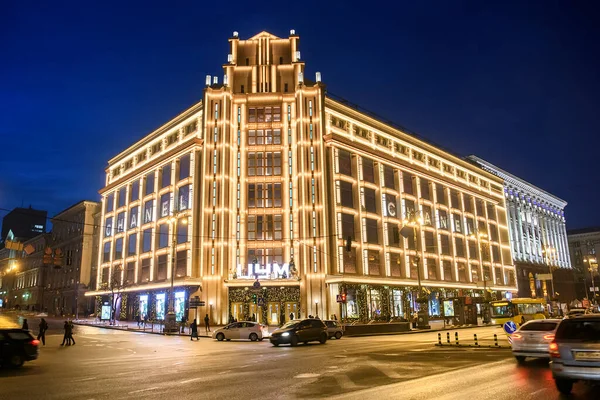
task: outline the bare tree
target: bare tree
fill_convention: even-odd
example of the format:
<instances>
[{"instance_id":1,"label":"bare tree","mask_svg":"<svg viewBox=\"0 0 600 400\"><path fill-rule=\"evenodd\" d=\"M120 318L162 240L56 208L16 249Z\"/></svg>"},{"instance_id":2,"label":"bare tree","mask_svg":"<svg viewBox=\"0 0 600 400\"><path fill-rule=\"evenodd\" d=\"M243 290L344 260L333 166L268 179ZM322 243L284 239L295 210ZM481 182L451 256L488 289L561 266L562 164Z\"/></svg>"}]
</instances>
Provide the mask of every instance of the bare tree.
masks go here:
<instances>
[{"instance_id":1,"label":"bare tree","mask_svg":"<svg viewBox=\"0 0 600 400\"><path fill-rule=\"evenodd\" d=\"M122 297L124 290L128 285L124 279L123 274L123 270L122 266L118 266L113 268L109 277L108 281L101 284L101 289L110 291L111 295L111 311L110 324L115 326L117 317L116 314L117 310L117 306Z\"/></svg>"}]
</instances>

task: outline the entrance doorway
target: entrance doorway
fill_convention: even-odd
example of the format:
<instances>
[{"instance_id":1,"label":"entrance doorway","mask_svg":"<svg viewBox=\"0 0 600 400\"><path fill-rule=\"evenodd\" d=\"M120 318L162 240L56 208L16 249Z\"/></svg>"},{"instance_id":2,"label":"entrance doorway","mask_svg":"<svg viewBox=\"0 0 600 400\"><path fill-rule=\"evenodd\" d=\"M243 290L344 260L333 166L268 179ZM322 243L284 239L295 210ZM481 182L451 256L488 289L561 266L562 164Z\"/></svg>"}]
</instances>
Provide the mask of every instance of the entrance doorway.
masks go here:
<instances>
[{"instance_id":1,"label":"entrance doorway","mask_svg":"<svg viewBox=\"0 0 600 400\"><path fill-rule=\"evenodd\" d=\"M270 325L279 325L280 313L281 309L280 308L281 306L279 302L269 302L268 305L267 313L268 323Z\"/></svg>"},{"instance_id":2,"label":"entrance doorway","mask_svg":"<svg viewBox=\"0 0 600 400\"><path fill-rule=\"evenodd\" d=\"M246 317L250 320L252 320L252 316L254 313L255 317L255 322L262 323L262 307L261 307L254 303L250 303L249 306L249 315Z\"/></svg>"},{"instance_id":3,"label":"entrance doorway","mask_svg":"<svg viewBox=\"0 0 600 400\"><path fill-rule=\"evenodd\" d=\"M293 302L286 302L285 305L285 320L288 321L290 320L290 314L293 313L295 319L299 319L298 312L298 304Z\"/></svg>"},{"instance_id":4,"label":"entrance doorway","mask_svg":"<svg viewBox=\"0 0 600 400\"><path fill-rule=\"evenodd\" d=\"M244 315L243 310L243 303L239 302L235 303L232 303L232 308L231 312L234 319L239 320L237 321L243 320Z\"/></svg>"}]
</instances>

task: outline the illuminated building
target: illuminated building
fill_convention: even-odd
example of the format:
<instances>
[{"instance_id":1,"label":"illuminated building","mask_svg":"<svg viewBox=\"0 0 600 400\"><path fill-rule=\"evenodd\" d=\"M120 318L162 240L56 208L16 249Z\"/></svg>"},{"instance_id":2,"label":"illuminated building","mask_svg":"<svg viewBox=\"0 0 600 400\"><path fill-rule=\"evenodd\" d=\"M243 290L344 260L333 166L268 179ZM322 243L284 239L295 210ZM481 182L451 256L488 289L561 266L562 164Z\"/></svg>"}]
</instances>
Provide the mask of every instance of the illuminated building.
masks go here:
<instances>
[{"instance_id":1,"label":"illuminated building","mask_svg":"<svg viewBox=\"0 0 600 400\"><path fill-rule=\"evenodd\" d=\"M160 320L164 315L173 266L178 318L190 297L197 296L207 304L199 313L208 313L215 324L254 316L260 321L276 324L283 318L312 315L345 317L363 320L407 317L414 304L417 270L412 260L418 248L423 286L431 290L430 313L440 314L439 298L455 297L472 298L489 288L497 298L517 289L511 258L502 180L451 154L327 95L318 72L314 82L305 78L298 37L292 30L288 38L279 38L264 31L244 41L235 33L230 39L223 80L208 76L202 100L110 160L106 172L106 186L101 190L103 207L97 292L89 293L105 303L110 279L116 269L120 275L127 319L143 313ZM419 213L425 225L418 229L419 245L399 234L404 218ZM348 301L342 306L335 297L344 292ZM345 251L348 235L351 239L351 251Z\"/></svg>"},{"instance_id":2,"label":"illuminated building","mask_svg":"<svg viewBox=\"0 0 600 400\"><path fill-rule=\"evenodd\" d=\"M575 298L574 293L573 277L569 253L564 210L567 202L531 184L490 163L475 156L467 157L485 170L503 179L513 258L517 275L518 293L520 297L554 297L552 291L560 294L559 298L564 301L569 301Z\"/></svg>"}]
</instances>

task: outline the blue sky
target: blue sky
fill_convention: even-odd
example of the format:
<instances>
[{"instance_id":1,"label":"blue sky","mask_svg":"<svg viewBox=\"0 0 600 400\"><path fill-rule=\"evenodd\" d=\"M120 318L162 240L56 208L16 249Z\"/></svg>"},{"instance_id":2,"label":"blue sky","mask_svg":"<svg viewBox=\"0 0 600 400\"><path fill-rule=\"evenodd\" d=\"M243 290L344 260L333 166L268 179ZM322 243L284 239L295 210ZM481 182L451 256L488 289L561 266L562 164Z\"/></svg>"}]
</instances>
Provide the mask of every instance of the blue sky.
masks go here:
<instances>
[{"instance_id":1,"label":"blue sky","mask_svg":"<svg viewBox=\"0 0 600 400\"><path fill-rule=\"evenodd\" d=\"M459 154L475 154L568 201L568 229L600 224L600 214L594 205L600 194L597 175L600 77L597 46L600 28L596 22L600 7L593 1L473 2L305 2L294 4L259 2L89 2L60 1L56 2L8 1L0 6L0 137L3 149L0 159L0 210L23 205L48 210L50 216L82 199L97 200L108 159L201 98L205 74L222 76L221 66L226 60L229 36L235 29L244 39L264 30L286 37L292 27L301 36L300 49L310 77L320 70L328 90L394 121Z\"/></svg>"}]
</instances>

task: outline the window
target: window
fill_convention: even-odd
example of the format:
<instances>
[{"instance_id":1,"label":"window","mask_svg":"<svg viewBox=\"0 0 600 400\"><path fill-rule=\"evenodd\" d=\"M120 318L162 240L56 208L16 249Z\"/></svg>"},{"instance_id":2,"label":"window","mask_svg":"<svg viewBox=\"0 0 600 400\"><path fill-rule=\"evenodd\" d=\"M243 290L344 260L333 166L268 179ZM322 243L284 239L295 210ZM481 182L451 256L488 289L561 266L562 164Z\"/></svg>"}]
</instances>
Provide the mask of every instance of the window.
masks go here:
<instances>
[{"instance_id":1,"label":"window","mask_svg":"<svg viewBox=\"0 0 600 400\"><path fill-rule=\"evenodd\" d=\"M281 109L278 105L274 107L249 107L249 117L248 122L279 122L281 119Z\"/></svg>"},{"instance_id":2,"label":"window","mask_svg":"<svg viewBox=\"0 0 600 400\"><path fill-rule=\"evenodd\" d=\"M498 231L498 227L495 225L490 224L489 226L490 236L491 241L495 241L497 242L499 238Z\"/></svg>"},{"instance_id":3,"label":"window","mask_svg":"<svg viewBox=\"0 0 600 400\"><path fill-rule=\"evenodd\" d=\"M169 225L167 224L161 224L160 226L159 224L158 239L158 247L159 249L168 247L169 241Z\"/></svg>"},{"instance_id":4,"label":"window","mask_svg":"<svg viewBox=\"0 0 600 400\"><path fill-rule=\"evenodd\" d=\"M378 250L369 250L367 251L368 263L368 269L369 275L380 275L380 254Z\"/></svg>"},{"instance_id":5,"label":"window","mask_svg":"<svg viewBox=\"0 0 600 400\"><path fill-rule=\"evenodd\" d=\"M137 253L137 235L138 234L134 233L128 236L128 251L127 255L129 256L136 255Z\"/></svg>"},{"instance_id":6,"label":"window","mask_svg":"<svg viewBox=\"0 0 600 400\"><path fill-rule=\"evenodd\" d=\"M414 195L413 178L411 174L403 171L402 173L403 189L404 193L412 195Z\"/></svg>"},{"instance_id":7,"label":"window","mask_svg":"<svg viewBox=\"0 0 600 400\"><path fill-rule=\"evenodd\" d=\"M475 232L474 219L470 217L469 217L467 218L466 219L466 232L464 232L468 235L473 235Z\"/></svg>"},{"instance_id":8,"label":"window","mask_svg":"<svg viewBox=\"0 0 600 400\"><path fill-rule=\"evenodd\" d=\"M427 267L428 279L431 280L437 280L438 278L437 267L438 269L436 260L432 258L428 258L427 260L426 258Z\"/></svg>"},{"instance_id":9,"label":"window","mask_svg":"<svg viewBox=\"0 0 600 400\"><path fill-rule=\"evenodd\" d=\"M446 198L446 194L445 190L443 186L439 184L436 184L436 200L438 204L442 204L446 205L447 203Z\"/></svg>"},{"instance_id":10,"label":"window","mask_svg":"<svg viewBox=\"0 0 600 400\"><path fill-rule=\"evenodd\" d=\"M467 282L467 278L466 265L465 263L457 263L458 275L458 281L461 282Z\"/></svg>"},{"instance_id":11,"label":"window","mask_svg":"<svg viewBox=\"0 0 600 400\"><path fill-rule=\"evenodd\" d=\"M135 262L128 262L126 265L125 279L125 283L129 284L133 284L134 283L135 275Z\"/></svg>"},{"instance_id":12,"label":"window","mask_svg":"<svg viewBox=\"0 0 600 400\"><path fill-rule=\"evenodd\" d=\"M478 259L478 255L477 242L474 240L468 240L469 254L469 258L472 259Z\"/></svg>"},{"instance_id":13,"label":"window","mask_svg":"<svg viewBox=\"0 0 600 400\"><path fill-rule=\"evenodd\" d=\"M496 216L495 207L493 204L489 204L488 202L487 207L487 213L488 219L496 221Z\"/></svg>"},{"instance_id":14,"label":"window","mask_svg":"<svg viewBox=\"0 0 600 400\"><path fill-rule=\"evenodd\" d=\"M449 236L447 235L440 235L441 253L444 255L450 255L450 243Z\"/></svg>"},{"instance_id":15,"label":"window","mask_svg":"<svg viewBox=\"0 0 600 400\"><path fill-rule=\"evenodd\" d=\"M281 240L282 236L282 219L281 215L249 215L248 217L247 230L248 240Z\"/></svg>"},{"instance_id":16,"label":"window","mask_svg":"<svg viewBox=\"0 0 600 400\"><path fill-rule=\"evenodd\" d=\"M274 144L278 145L281 144L281 132L279 128L274 130L268 129L264 130L248 130L248 145L269 145Z\"/></svg>"},{"instance_id":17,"label":"window","mask_svg":"<svg viewBox=\"0 0 600 400\"><path fill-rule=\"evenodd\" d=\"M248 152L248 176L270 176L274 175L277 176L281 175L281 152Z\"/></svg>"},{"instance_id":18,"label":"window","mask_svg":"<svg viewBox=\"0 0 600 400\"><path fill-rule=\"evenodd\" d=\"M113 233L113 217L108 217L110 218L106 218L105 223L104 233L104 237L111 237Z\"/></svg>"},{"instance_id":19,"label":"window","mask_svg":"<svg viewBox=\"0 0 600 400\"><path fill-rule=\"evenodd\" d=\"M111 242L105 242L103 248L103 262L109 262L110 260L111 246Z\"/></svg>"},{"instance_id":20,"label":"window","mask_svg":"<svg viewBox=\"0 0 600 400\"><path fill-rule=\"evenodd\" d=\"M495 262L501 262L500 255L500 250L499 246L495 245L493 245L491 246L493 258L494 263Z\"/></svg>"},{"instance_id":21,"label":"window","mask_svg":"<svg viewBox=\"0 0 600 400\"><path fill-rule=\"evenodd\" d=\"M152 251L152 229L146 229L143 231L142 242L142 251L143 253Z\"/></svg>"},{"instance_id":22,"label":"window","mask_svg":"<svg viewBox=\"0 0 600 400\"><path fill-rule=\"evenodd\" d=\"M421 198L427 200L431 200L431 196L429 182L427 179L421 178L420 181Z\"/></svg>"},{"instance_id":23,"label":"window","mask_svg":"<svg viewBox=\"0 0 600 400\"><path fill-rule=\"evenodd\" d=\"M357 272L356 269L357 264L356 253L356 248L353 247L348 253L344 247L343 250L343 272L346 273L351 273L353 274Z\"/></svg>"},{"instance_id":24,"label":"window","mask_svg":"<svg viewBox=\"0 0 600 400\"><path fill-rule=\"evenodd\" d=\"M197 130L197 121L193 121L185 127L184 131L185 135L191 134Z\"/></svg>"},{"instance_id":25,"label":"window","mask_svg":"<svg viewBox=\"0 0 600 400\"><path fill-rule=\"evenodd\" d=\"M120 212L117 216L117 227L116 232L119 233L123 232L125 229L125 212Z\"/></svg>"},{"instance_id":26,"label":"window","mask_svg":"<svg viewBox=\"0 0 600 400\"><path fill-rule=\"evenodd\" d=\"M349 182L341 181L340 181L341 203L342 206L347 207L353 208L353 194L352 190L353 184Z\"/></svg>"},{"instance_id":27,"label":"window","mask_svg":"<svg viewBox=\"0 0 600 400\"><path fill-rule=\"evenodd\" d=\"M140 182L141 181L137 180L133 182L132 183L130 187L130 203L139 199L140 183Z\"/></svg>"},{"instance_id":28,"label":"window","mask_svg":"<svg viewBox=\"0 0 600 400\"><path fill-rule=\"evenodd\" d=\"M460 203L460 199L458 191L451 189L450 196L451 203L451 207L458 209L462 208L461 207Z\"/></svg>"},{"instance_id":29,"label":"window","mask_svg":"<svg viewBox=\"0 0 600 400\"><path fill-rule=\"evenodd\" d=\"M481 217L485 217L484 210L484 204L482 200L480 199L476 199L475 204L476 202L476 209L477 215Z\"/></svg>"},{"instance_id":30,"label":"window","mask_svg":"<svg viewBox=\"0 0 600 400\"><path fill-rule=\"evenodd\" d=\"M152 172L148 174L147 173L145 180L145 195L148 195L154 193L155 189L155 174L156 173Z\"/></svg>"},{"instance_id":31,"label":"window","mask_svg":"<svg viewBox=\"0 0 600 400\"><path fill-rule=\"evenodd\" d=\"M252 184L248 184L248 208L282 207L282 192L280 183L266 183Z\"/></svg>"},{"instance_id":32,"label":"window","mask_svg":"<svg viewBox=\"0 0 600 400\"><path fill-rule=\"evenodd\" d=\"M161 174L161 188L165 188L171 184L171 164L167 164L162 167Z\"/></svg>"},{"instance_id":33,"label":"window","mask_svg":"<svg viewBox=\"0 0 600 400\"><path fill-rule=\"evenodd\" d=\"M389 217L398 218L397 205L397 201L395 196L391 194L384 194L383 197L383 215Z\"/></svg>"},{"instance_id":34,"label":"window","mask_svg":"<svg viewBox=\"0 0 600 400\"><path fill-rule=\"evenodd\" d=\"M178 208L177 206L178 211L186 210L190 208L190 185L183 185L185 186L181 186L178 190Z\"/></svg>"},{"instance_id":35,"label":"window","mask_svg":"<svg viewBox=\"0 0 600 400\"><path fill-rule=\"evenodd\" d=\"M427 226L432 226L432 211L431 206L422 205L423 215L423 224Z\"/></svg>"},{"instance_id":36,"label":"window","mask_svg":"<svg viewBox=\"0 0 600 400\"><path fill-rule=\"evenodd\" d=\"M392 277L403 277L403 271L401 263L401 255L396 253L389 253L390 257L390 273Z\"/></svg>"},{"instance_id":37,"label":"window","mask_svg":"<svg viewBox=\"0 0 600 400\"><path fill-rule=\"evenodd\" d=\"M473 211L472 198L470 195L464 194L464 211L472 213Z\"/></svg>"},{"instance_id":38,"label":"window","mask_svg":"<svg viewBox=\"0 0 600 400\"><path fill-rule=\"evenodd\" d=\"M447 281L452 281L453 279L453 275L452 266L451 262L447 260L443 260L442 262L442 266L444 274L444 280Z\"/></svg>"},{"instance_id":39,"label":"window","mask_svg":"<svg viewBox=\"0 0 600 400\"><path fill-rule=\"evenodd\" d=\"M472 264L471 267L471 278L473 283L479 282L479 273L478 266Z\"/></svg>"},{"instance_id":40,"label":"window","mask_svg":"<svg viewBox=\"0 0 600 400\"><path fill-rule=\"evenodd\" d=\"M182 180L189 177L190 175L191 162L191 158L190 154L186 154L180 158L179 167L179 180Z\"/></svg>"},{"instance_id":41,"label":"window","mask_svg":"<svg viewBox=\"0 0 600 400\"><path fill-rule=\"evenodd\" d=\"M465 257L465 252L464 239L460 237L456 237L455 240L456 252L456 256L459 257Z\"/></svg>"},{"instance_id":42,"label":"window","mask_svg":"<svg viewBox=\"0 0 600 400\"><path fill-rule=\"evenodd\" d=\"M342 237L345 241L348 237L350 237L354 240L355 236L354 215L350 214L346 214L342 213L341 215L342 233Z\"/></svg>"},{"instance_id":43,"label":"window","mask_svg":"<svg viewBox=\"0 0 600 400\"><path fill-rule=\"evenodd\" d=\"M117 199L118 204L118 208L125 206L127 198L126 189L126 187L123 187L118 190L118 201Z\"/></svg>"},{"instance_id":44,"label":"window","mask_svg":"<svg viewBox=\"0 0 600 400\"><path fill-rule=\"evenodd\" d=\"M123 239L122 237L115 240L115 252L114 259L117 260L122 259L123 257Z\"/></svg>"},{"instance_id":45,"label":"window","mask_svg":"<svg viewBox=\"0 0 600 400\"><path fill-rule=\"evenodd\" d=\"M183 277L187 276L187 250L181 250L183 251L178 251L176 254L176 259L175 276L179 278L179 277Z\"/></svg>"},{"instance_id":46,"label":"window","mask_svg":"<svg viewBox=\"0 0 600 400\"><path fill-rule=\"evenodd\" d=\"M170 193L166 193L162 195L161 194L160 205L160 218L165 217L169 215L170 213L170 199L171 195Z\"/></svg>"},{"instance_id":47,"label":"window","mask_svg":"<svg viewBox=\"0 0 600 400\"><path fill-rule=\"evenodd\" d=\"M444 210L438 210L438 227L439 229L448 230L448 215L446 211Z\"/></svg>"},{"instance_id":48,"label":"window","mask_svg":"<svg viewBox=\"0 0 600 400\"><path fill-rule=\"evenodd\" d=\"M146 258L141 261L140 278L139 282L148 282L150 279L150 270L151 260L150 258Z\"/></svg>"},{"instance_id":49,"label":"window","mask_svg":"<svg viewBox=\"0 0 600 400\"><path fill-rule=\"evenodd\" d=\"M114 193L110 193L112 194L107 195L105 199L106 203L105 204L105 212L108 213L113 211L114 209Z\"/></svg>"},{"instance_id":50,"label":"window","mask_svg":"<svg viewBox=\"0 0 600 400\"><path fill-rule=\"evenodd\" d=\"M339 149L338 150L338 163L339 173L344 175L351 176L352 176L352 159L351 154L347 151Z\"/></svg>"},{"instance_id":51,"label":"window","mask_svg":"<svg viewBox=\"0 0 600 400\"><path fill-rule=\"evenodd\" d=\"M189 241L188 234L188 225L184 223L183 224L183 219L179 219L177 225L177 242L178 244L187 242Z\"/></svg>"},{"instance_id":52,"label":"window","mask_svg":"<svg viewBox=\"0 0 600 400\"><path fill-rule=\"evenodd\" d=\"M436 252L436 248L435 237L433 232L426 231L424 232L425 242L425 252L434 253Z\"/></svg>"},{"instance_id":53,"label":"window","mask_svg":"<svg viewBox=\"0 0 600 400\"><path fill-rule=\"evenodd\" d=\"M384 168L384 185L387 189L388 188L396 190L395 183L394 174L394 170L392 167L385 165Z\"/></svg>"},{"instance_id":54,"label":"window","mask_svg":"<svg viewBox=\"0 0 600 400\"><path fill-rule=\"evenodd\" d=\"M452 214L453 222L453 231L458 233L462 233L463 231L461 219L461 216L457 214Z\"/></svg>"},{"instance_id":55,"label":"window","mask_svg":"<svg viewBox=\"0 0 600 400\"><path fill-rule=\"evenodd\" d=\"M365 208L367 212L376 213L377 213L377 207L376 194L374 189L366 188L364 188Z\"/></svg>"},{"instance_id":56,"label":"window","mask_svg":"<svg viewBox=\"0 0 600 400\"><path fill-rule=\"evenodd\" d=\"M387 228L388 240L389 246L398 247L400 246L400 235L398 226L395 224L387 224Z\"/></svg>"},{"instance_id":57,"label":"window","mask_svg":"<svg viewBox=\"0 0 600 400\"><path fill-rule=\"evenodd\" d=\"M415 213L415 205L414 201L405 199L404 201L403 199L404 207L404 218L409 220L414 217Z\"/></svg>"},{"instance_id":58,"label":"window","mask_svg":"<svg viewBox=\"0 0 600 400\"><path fill-rule=\"evenodd\" d=\"M129 214L129 229L133 229L138 227L139 215L139 207L137 206L132 208L131 207Z\"/></svg>"},{"instance_id":59,"label":"window","mask_svg":"<svg viewBox=\"0 0 600 400\"><path fill-rule=\"evenodd\" d=\"M373 160L366 158L362 158L362 160L363 180L368 182L375 183L374 163Z\"/></svg>"},{"instance_id":60,"label":"window","mask_svg":"<svg viewBox=\"0 0 600 400\"><path fill-rule=\"evenodd\" d=\"M157 275L155 280L161 281L162 280L166 280L167 278L167 255L159 255L157 258Z\"/></svg>"},{"instance_id":61,"label":"window","mask_svg":"<svg viewBox=\"0 0 600 400\"><path fill-rule=\"evenodd\" d=\"M368 218L366 218L366 225L367 241L368 243L377 244L378 242L378 231L377 220Z\"/></svg>"},{"instance_id":62,"label":"window","mask_svg":"<svg viewBox=\"0 0 600 400\"><path fill-rule=\"evenodd\" d=\"M109 283L110 269L111 268L103 268L102 271L102 279L101 283L103 284L107 284Z\"/></svg>"},{"instance_id":63,"label":"window","mask_svg":"<svg viewBox=\"0 0 600 400\"><path fill-rule=\"evenodd\" d=\"M149 200L144 203L144 211L143 224L148 223L153 221L154 219L154 200Z\"/></svg>"}]
</instances>

